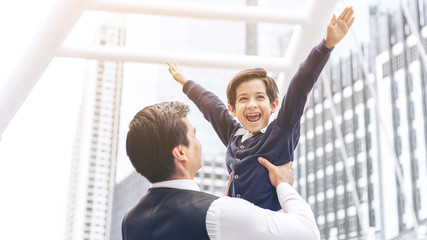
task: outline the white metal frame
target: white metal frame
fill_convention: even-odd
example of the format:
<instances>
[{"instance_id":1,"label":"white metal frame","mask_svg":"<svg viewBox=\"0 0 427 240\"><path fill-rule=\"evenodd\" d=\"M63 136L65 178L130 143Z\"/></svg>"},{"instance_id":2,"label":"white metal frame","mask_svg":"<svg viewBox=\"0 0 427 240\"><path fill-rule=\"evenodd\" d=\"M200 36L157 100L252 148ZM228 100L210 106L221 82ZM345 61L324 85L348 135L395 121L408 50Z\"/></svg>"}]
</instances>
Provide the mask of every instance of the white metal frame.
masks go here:
<instances>
[{"instance_id":1,"label":"white metal frame","mask_svg":"<svg viewBox=\"0 0 427 240\"><path fill-rule=\"evenodd\" d=\"M150 0L134 2L117 0L58 0L57 4L15 68L9 77L0 88L0 111L3 115L0 119L0 137L51 61L54 56L112 60L141 62L152 63L163 63L169 59L174 58L183 65L226 68L245 68L257 66L262 66L268 70L285 72L287 77L295 72L299 64L305 57L309 51L321 38L337 0L307 0L302 10L295 10L249 6L240 6L200 3L182 4L182 1L169 1L169 2ZM264 22L297 25L284 58L274 58L253 56L188 53L158 52L154 53L144 52L135 52L125 48L97 47L80 46L76 47L61 47L64 41L78 20L86 10L91 10L138 14L151 14L183 17L217 19L255 23ZM284 88L286 84L286 78L280 77L279 87Z\"/></svg>"}]
</instances>

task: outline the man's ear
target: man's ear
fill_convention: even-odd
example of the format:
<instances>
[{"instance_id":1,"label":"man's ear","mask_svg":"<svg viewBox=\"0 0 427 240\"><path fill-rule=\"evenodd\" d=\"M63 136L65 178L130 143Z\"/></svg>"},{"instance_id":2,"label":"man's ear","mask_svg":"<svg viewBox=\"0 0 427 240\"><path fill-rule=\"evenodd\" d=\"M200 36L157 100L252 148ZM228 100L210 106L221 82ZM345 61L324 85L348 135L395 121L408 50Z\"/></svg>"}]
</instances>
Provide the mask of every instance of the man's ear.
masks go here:
<instances>
[{"instance_id":1,"label":"man's ear","mask_svg":"<svg viewBox=\"0 0 427 240\"><path fill-rule=\"evenodd\" d=\"M279 104L279 100L277 97L271 104L271 112L274 113L277 109Z\"/></svg>"},{"instance_id":2,"label":"man's ear","mask_svg":"<svg viewBox=\"0 0 427 240\"><path fill-rule=\"evenodd\" d=\"M185 150L185 146L181 145L177 145L176 147L172 149L172 154L174 158L175 159L181 161L186 161L188 160L186 154Z\"/></svg>"},{"instance_id":3,"label":"man's ear","mask_svg":"<svg viewBox=\"0 0 427 240\"><path fill-rule=\"evenodd\" d=\"M234 107L229 104L228 103L227 107L233 117L234 117L238 116L236 115L236 111Z\"/></svg>"}]
</instances>

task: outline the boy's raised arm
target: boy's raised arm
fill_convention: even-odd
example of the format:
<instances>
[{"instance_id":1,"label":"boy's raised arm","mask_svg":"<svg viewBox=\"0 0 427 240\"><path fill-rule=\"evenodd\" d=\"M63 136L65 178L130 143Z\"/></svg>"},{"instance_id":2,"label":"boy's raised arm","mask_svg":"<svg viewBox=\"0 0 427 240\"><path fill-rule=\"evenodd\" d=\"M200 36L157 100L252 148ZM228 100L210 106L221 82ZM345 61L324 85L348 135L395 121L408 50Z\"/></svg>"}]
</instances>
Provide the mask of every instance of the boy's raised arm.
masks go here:
<instances>
[{"instance_id":1,"label":"boy's raised arm","mask_svg":"<svg viewBox=\"0 0 427 240\"><path fill-rule=\"evenodd\" d=\"M183 73L182 69L179 68L176 63L173 63L167 62L169 69L168 69L173 78L182 85L183 85L188 81L184 74Z\"/></svg>"},{"instance_id":2,"label":"boy's raised arm","mask_svg":"<svg viewBox=\"0 0 427 240\"><path fill-rule=\"evenodd\" d=\"M325 38L325 43L326 47L331 48L332 48L341 41L346 34L353 23L354 19L353 15L354 11L352 7L346 7L339 16L337 19L334 13L333 17L327 27L327 34Z\"/></svg>"}]
</instances>

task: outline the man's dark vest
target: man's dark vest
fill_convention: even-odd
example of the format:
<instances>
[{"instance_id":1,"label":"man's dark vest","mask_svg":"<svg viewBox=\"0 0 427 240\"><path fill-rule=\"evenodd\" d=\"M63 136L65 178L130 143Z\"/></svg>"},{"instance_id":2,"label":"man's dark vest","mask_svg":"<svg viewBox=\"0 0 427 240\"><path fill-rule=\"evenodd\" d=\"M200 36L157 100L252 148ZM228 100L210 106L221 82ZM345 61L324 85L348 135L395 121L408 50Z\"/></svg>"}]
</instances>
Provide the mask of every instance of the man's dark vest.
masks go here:
<instances>
[{"instance_id":1,"label":"man's dark vest","mask_svg":"<svg viewBox=\"0 0 427 240\"><path fill-rule=\"evenodd\" d=\"M148 239L158 240L163 239L209 239L206 228L205 222L208 209L212 202L219 197L213 195L197 191L168 188L151 188L145 196L140 201L136 206L129 210L122 222L122 232L123 240Z\"/></svg>"}]
</instances>

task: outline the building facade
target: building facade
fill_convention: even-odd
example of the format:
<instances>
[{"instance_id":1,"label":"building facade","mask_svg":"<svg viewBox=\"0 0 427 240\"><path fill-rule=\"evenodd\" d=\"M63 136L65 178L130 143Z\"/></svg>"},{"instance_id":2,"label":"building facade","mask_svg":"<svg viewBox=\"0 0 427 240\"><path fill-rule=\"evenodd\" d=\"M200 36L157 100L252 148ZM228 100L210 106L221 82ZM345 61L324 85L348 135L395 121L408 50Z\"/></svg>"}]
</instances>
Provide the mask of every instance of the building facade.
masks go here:
<instances>
[{"instance_id":1,"label":"building facade","mask_svg":"<svg viewBox=\"0 0 427 240\"><path fill-rule=\"evenodd\" d=\"M143 176L138 173L134 171L121 181L114 186L114 192L111 222L110 235L110 240L122 240L121 229L121 224L124 216L129 209L137 204L141 198L147 191L149 187L149 183Z\"/></svg>"},{"instance_id":2,"label":"building facade","mask_svg":"<svg viewBox=\"0 0 427 240\"><path fill-rule=\"evenodd\" d=\"M101 240L108 239L111 215L112 195L115 179L116 160L122 85L123 63L103 61L88 61L87 76L84 86L84 92L78 121L78 125L74 147L70 178L68 203L66 221L65 239L70 240L74 239L83 240ZM125 29L123 24L119 24L120 20L100 26L96 34L96 44L102 45L123 46L125 42Z\"/></svg>"},{"instance_id":3,"label":"building facade","mask_svg":"<svg viewBox=\"0 0 427 240\"><path fill-rule=\"evenodd\" d=\"M372 40L370 44L363 47L366 58L360 61L356 52L331 64L324 72L325 78L320 79L314 89L301 122L301 139L296 151L297 173L297 189L312 206L323 239L358 239L362 238L383 239L427 239L427 235L414 231L421 222L425 224L427 217L427 190L424 183L427 177L426 137L427 131L425 68L419 56L416 37L412 34L400 8L391 12L380 12L378 6L371 6L371 16ZM418 31L425 45L427 37L425 23L425 1L408 1L411 14L418 26ZM354 178L354 185L349 174Z\"/></svg>"}]
</instances>

